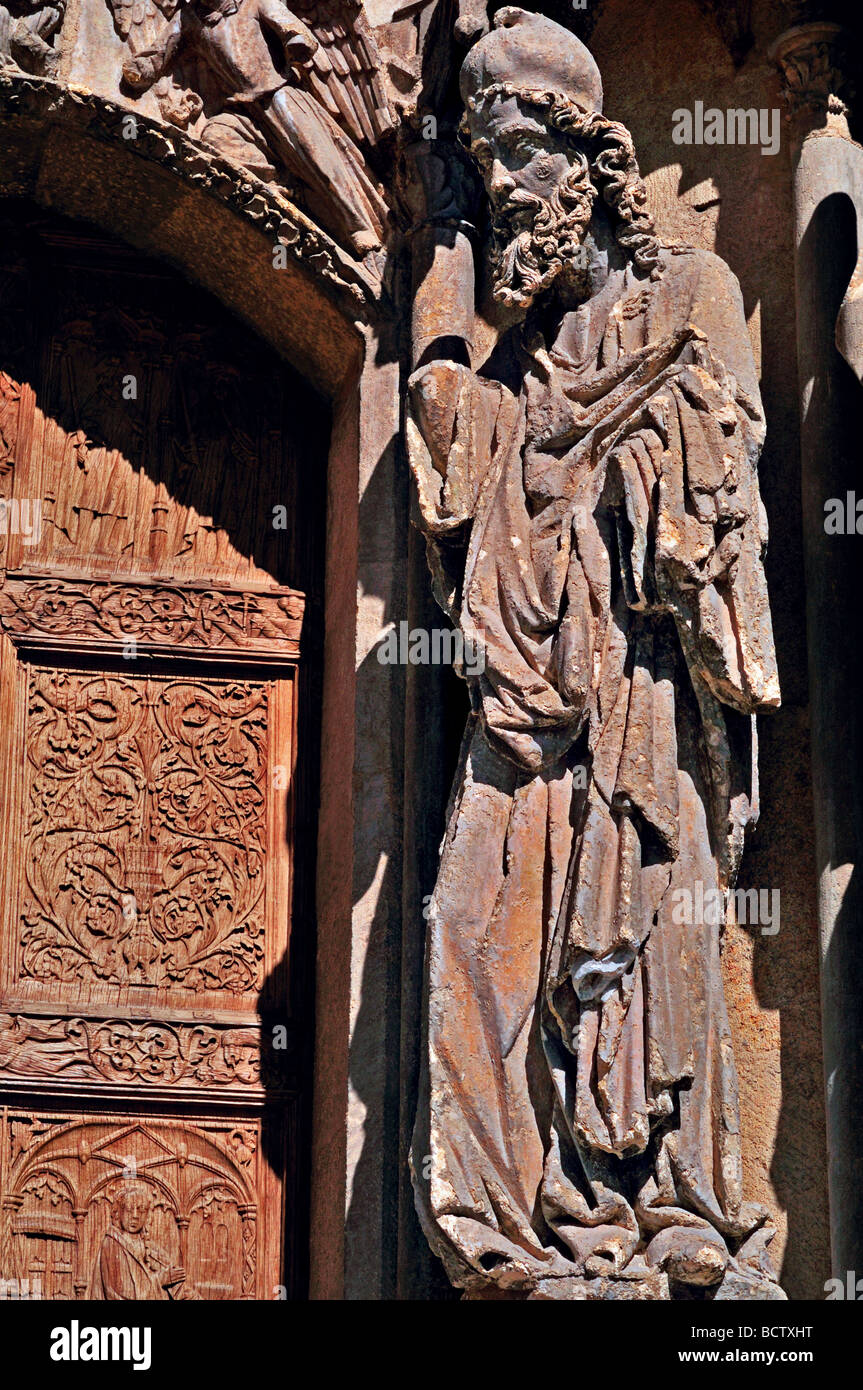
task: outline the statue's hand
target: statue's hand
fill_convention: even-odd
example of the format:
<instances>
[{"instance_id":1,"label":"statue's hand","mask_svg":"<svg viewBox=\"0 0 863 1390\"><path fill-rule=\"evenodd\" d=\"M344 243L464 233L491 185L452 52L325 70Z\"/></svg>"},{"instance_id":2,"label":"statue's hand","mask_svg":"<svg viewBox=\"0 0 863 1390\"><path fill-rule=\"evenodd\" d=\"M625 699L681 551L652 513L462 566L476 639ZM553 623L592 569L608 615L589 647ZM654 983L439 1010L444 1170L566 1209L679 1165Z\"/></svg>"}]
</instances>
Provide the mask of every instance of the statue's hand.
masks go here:
<instances>
[{"instance_id":1,"label":"statue's hand","mask_svg":"<svg viewBox=\"0 0 863 1390\"><path fill-rule=\"evenodd\" d=\"M570 971L574 989L579 1000L584 1003L602 1001L611 996L618 982L632 967L636 955L630 947L618 948L600 957L584 954L579 957Z\"/></svg>"},{"instance_id":2,"label":"statue's hand","mask_svg":"<svg viewBox=\"0 0 863 1390\"><path fill-rule=\"evenodd\" d=\"M156 53L141 53L135 57L128 59L123 63L122 72L123 80L128 87L136 91L141 91L150 87L161 76L162 70L161 56Z\"/></svg>"}]
</instances>

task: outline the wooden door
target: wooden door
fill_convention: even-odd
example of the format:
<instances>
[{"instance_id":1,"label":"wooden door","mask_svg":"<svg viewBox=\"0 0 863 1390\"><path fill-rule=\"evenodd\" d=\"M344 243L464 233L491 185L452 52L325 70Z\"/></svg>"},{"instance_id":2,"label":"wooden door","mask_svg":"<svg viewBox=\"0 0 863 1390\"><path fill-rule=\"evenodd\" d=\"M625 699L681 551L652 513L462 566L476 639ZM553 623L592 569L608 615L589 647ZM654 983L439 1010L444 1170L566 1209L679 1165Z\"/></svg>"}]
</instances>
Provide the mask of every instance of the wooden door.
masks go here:
<instances>
[{"instance_id":1,"label":"wooden door","mask_svg":"<svg viewBox=\"0 0 863 1390\"><path fill-rule=\"evenodd\" d=\"M311 907L316 646L306 598L316 587L327 421L315 398L259 341L173 275L87 230L8 208L0 219L6 252L0 278L0 540L2 551L0 698L0 942L0 1278L47 1298L263 1299L303 1293Z\"/></svg>"}]
</instances>

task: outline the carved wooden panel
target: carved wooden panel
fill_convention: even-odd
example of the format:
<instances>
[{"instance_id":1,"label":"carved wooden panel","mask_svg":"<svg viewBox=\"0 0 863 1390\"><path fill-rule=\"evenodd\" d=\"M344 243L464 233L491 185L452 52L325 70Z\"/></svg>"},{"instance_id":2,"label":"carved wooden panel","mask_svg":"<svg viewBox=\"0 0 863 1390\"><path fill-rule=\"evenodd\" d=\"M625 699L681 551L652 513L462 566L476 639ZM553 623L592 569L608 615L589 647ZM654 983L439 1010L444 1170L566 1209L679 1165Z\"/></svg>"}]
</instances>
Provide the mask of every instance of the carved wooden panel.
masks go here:
<instances>
[{"instance_id":1,"label":"carved wooden panel","mask_svg":"<svg viewBox=\"0 0 863 1390\"><path fill-rule=\"evenodd\" d=\"M176 1007L212 1006L253 1011L265 977L286 947L287 918L274 905L288 901L289 873L281 817L284 799L273 772L290 768L290 682L78 670L20 662L16 674L17 709L8 762L16 764L18 747L25 749L15 801L10 798L3 964L3 995L19 1002L54 999L60 984L66 1004L143 1002Z\"/></svg>"},{"instance_id":2,"label":"carved wooden panel","mask_svg":"<svg viewBox=\"0 0 863 1390\"><path fill-rule=\"evenodd\" d=\"M277 439L253 438L236 428L233 439L227 430L234 411L227 409L222 420L205 419L201 403L188 400L185 392L201 388L192 365L206 343L188 344L188 362L175 381L167 353L157 364L141 362L140 338L148 336L146 324L123 325L130 337L122 354L103 363L90 333L76 341L81 324L61 325L71 335L55 348L39 402L32 387L5 374L0 380L0 398L7 400L5 435L15 463L14 494L34 510L10 538L8 568L67 570L90 575L127 573L164 574L180 577L219 576L233 582L272 582L272 576L232 544L230 529L255 530L258 551L277 563L273 542L279 539L272 509L290 503L278 487ZM234 495L238 509L230 524L202 511L205 506L218 510L225 493ZM69 388L82 398L83 409L70 418L59 400ZM110 448L91 439L97 419L123 446ZM177 494L194 477L196 503L182 504ZM237 372L223 382L228 398L243 388ZM262 496L256 485L267 470L276 487ZM247 486L238 497L236 470L248 469ZM89 419L91 428L66 428L63 420ZM180 429L174 428L176 406L184 413ZM134 391L137 398L124 402L123 390ZM166 413L161 421L151 417L155 407ZM139 408L137 392L148 393ZM171 435L164 437L168 420L172 420Z\"/></svg>"},{"instance_id":3,"label":"carved wooden panel","mask_svg":"<svg viewBox=\"0 0 863 1390\"><path fill-rule=\"evenodd\" d=\"M179 281L124 249L62 223L24 233L0 213L0 561L0 1121L0 1278L38 1284L43 1298L250 1299L298 1293L300 1205L308 1045L304 1014L311 950L293 928L295 908L308 919L312 865L295 860L295 820L308 804L298 772L298 709L313 726L306 592L319 574L314 526L322 496L326 418L264 347ZM306 511L298 521L301 474Z\"/></svg>"},{"instance_id":4,"label":"carved wooden panel","mask_svg":"<svg viewBox=\"0 0 863 1390\"><path fill-rule=\"evenodd\" d=\"M185 1299L229 1300L277 1297L280 1283L278 1181L264 1154L284 1142L284 1133L271 1135L262 1120L200 1119L188 1114L170 1117L124 1115L97 1117L9 1110L3 1116L0 1157L3 1176L0 1212L0 1276L46 1299Z\"/></svg>"}]
</instances>

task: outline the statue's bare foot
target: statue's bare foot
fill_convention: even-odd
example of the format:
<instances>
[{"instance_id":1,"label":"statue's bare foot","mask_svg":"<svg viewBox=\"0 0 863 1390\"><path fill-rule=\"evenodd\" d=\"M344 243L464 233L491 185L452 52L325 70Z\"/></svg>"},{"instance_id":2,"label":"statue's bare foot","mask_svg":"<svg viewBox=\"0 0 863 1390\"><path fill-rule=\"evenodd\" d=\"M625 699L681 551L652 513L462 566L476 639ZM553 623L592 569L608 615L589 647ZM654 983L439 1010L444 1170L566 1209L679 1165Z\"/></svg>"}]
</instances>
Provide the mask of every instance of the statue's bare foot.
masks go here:
<instances>
[{"instance_id":1,"label":"statue's bare foot","mask_svg":"<svg viewBox=\"0 0 863 1390\"><path fill-rule=\"evenodd\" d=\"M718 1283L724 1276L730 1257L727 1247L718 1233L709 1228L672 1227L662 1231L650 1241L644 1256L648 1265L662 1270L674 1281L685 1285L706 1286Z\"/></svg>"}]
</instances>

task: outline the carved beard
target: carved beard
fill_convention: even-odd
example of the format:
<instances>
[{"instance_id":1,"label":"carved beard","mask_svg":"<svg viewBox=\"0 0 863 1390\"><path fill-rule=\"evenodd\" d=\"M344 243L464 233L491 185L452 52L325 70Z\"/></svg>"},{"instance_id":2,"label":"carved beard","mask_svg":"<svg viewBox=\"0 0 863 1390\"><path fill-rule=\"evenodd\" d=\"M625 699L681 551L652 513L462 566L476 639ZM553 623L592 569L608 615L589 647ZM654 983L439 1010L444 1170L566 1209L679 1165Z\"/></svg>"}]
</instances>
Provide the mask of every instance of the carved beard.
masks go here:
<instances>
[{"instance_id":1,"label":"carved beard","mask_svg":"<svg viewBox=\"0 0 863 1390\"><path fill-rule=\"evenodd\" d=\"M507 199L502 209L495 215L491 253L495 300L509 306L526 308L563 273L576 282L586 279L586 269L577 262L597 194L586 158L578 155L578 161L560 181L549 198L544 198L517 188ZM530 225L523 226L527 217Z\"/></svg>"}]
</instances>

